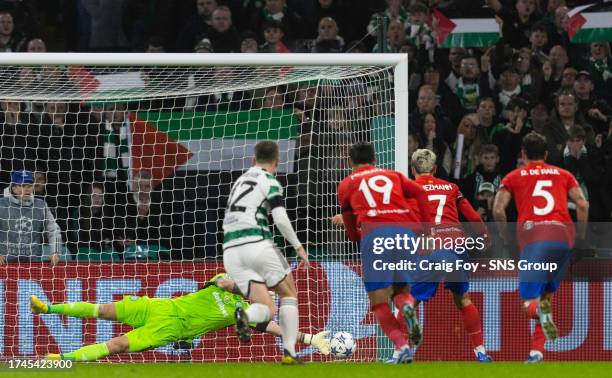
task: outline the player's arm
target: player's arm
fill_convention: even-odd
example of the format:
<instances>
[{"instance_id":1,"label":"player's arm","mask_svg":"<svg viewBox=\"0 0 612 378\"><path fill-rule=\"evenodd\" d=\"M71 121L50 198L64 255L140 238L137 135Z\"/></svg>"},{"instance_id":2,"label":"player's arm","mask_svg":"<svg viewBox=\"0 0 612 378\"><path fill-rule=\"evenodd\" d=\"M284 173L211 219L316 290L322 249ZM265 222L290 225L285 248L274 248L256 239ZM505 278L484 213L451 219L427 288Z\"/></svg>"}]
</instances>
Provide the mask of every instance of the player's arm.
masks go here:
<instances>
[{"instance_id":1,"label":"player's arm","mask_svg":"<svg viewBox=\"0 0 612 378\"><path fill-rule=\"evenodd\" d=\"M294 230L283 203L282 196L282 192L280 189L280 184L275 180L270 184L270 189L266 197L270 207L272 216L274 223L283 236L296 251L296 253L303 263L307 266L309 265L308 255L297 236Z\"/></svg>"},{"instance_id":2,"label":"player's arm","mask_svg":"<svg viewBox=\"0 0 612 378\"><path fill-rule=\"evenodd\" d=\"M422 187L402 174L400 174L402 186L403 193L406 198L412 198L416 199L419 209L421 216L421 221L424 222L433 224L435 220L429 208L429 202L428 198L427 193Z\"/></svg>"},{"instance_id":3,"label":"player's arm","mask_svg":"<svg viewBox=\"0 0 612 378\"><path fill-rule=\"evenodd\" d=\"M310 334L306 333L298 332L298 336L297 340L307 345L313 346L317 348L321 354L328 355L330 352L330 342L327 336L329 335L329 331L323 331L316 334ZM282 332L280 326L273 321L268 321L270 322L258 324L256 329L261 330L260 328L265 324L265 329L262 331L278 337L282 337Z\"/></svg>"},{"instance_id":4,"label":"player's arm","mask_svg":"<svg viewBox=\"0 0 612 378\"><path fill-rule=\"evenodd\" d=\"M497 193L494 201L493 210L493 216L497 224L500 235L503 239L508 240L509 238L507 227L507 222L506 209L510 202L512 198L512 194L502 187Z\"/></svg>"},{"instance_id":5,"label":"player's arm","mask_svg":"<svg viewBox=\"0 0 612 378\"><path fill-rule=\"evenodd\" d=\"M472 223L475 228L480 235L484 235L487 234L487 230L486 226L479 215L466 198L462 197L457 204L459 212L462 214L467 221Z\"/></svg>"},{"instance_id":6,"label":"player's arm","mask_svg":"<svg viewBox=\"0 0 612 378\"><path fill-rule=\"evenodd\" d=\"M339 186L338 191L338 198L340 206L342 210L342 223L343 223L349 240L354 241L359 241L361 237L360 233L357 227L357 219L350 204L350 194L347 188L342 182Z\"/></svg>"},{"instance_id":7,"label":"player's arm","mask_svg":"<svg viewBox=\"0 0 612 378\"><path fill-rule=\"evenodd\" d=\"M570 198L576 205L576 214L578 225L577 225L579 239L585 239L586 235L586 225L588 221L588 214L589 204L579 186L574 186L567 192Z\"/></svg>"}]
</instances>

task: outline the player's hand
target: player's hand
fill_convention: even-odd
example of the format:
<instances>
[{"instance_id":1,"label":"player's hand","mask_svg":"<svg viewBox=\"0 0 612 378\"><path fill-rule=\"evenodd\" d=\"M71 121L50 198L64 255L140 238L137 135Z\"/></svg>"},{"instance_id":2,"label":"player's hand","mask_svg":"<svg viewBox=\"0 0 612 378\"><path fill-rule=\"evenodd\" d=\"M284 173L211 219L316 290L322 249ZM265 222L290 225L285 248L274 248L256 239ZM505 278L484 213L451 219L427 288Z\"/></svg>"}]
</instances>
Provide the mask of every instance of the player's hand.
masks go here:
<instances>
[{"instance_id":1,"label":"player's hand","mask_svg":"<svg viewBox=\"0 0 612 378\"><path fill-rule=\"evenodd\" d=\"M60 257L59 254L55 253L53 253L50 258L50 266L53 267L60 261Z\"/></svg>"},{"instance_id":2,"label":"player's hand","mask_svg":"<svg viewBox=\"0 0 612 378\"><path fill-rule=\"evenodd\" d=\"M342 215L343 214L335 214L331 219L332 226L333 225L339 227L344 226Z\"/></svg>"},{"instance_id":3,"label":"player's hand","mask_svg":"<svg viewBox=\"0 0 612 378\"><path fill-rule=\"evenodd\" d=\"M326 355L330 354L330 341L328 337L330 331L323 331L311 336L312 337L310 345L318 349L321 354Z\"/></svg>"},{"instance_id":4,"label":"player's hand","mask_svg":"<svg viewBox=\"0 0 612 378\"><path fill-rule=\"evenodd\" d=\"M0 255L0 266L2 265L6 265L6 257L2 255Z\"/></svg>"},{"instance_id":5,"label":"player's hand","mask_svg":"<svg viewBox=\"0 0 612 378\"><path fill-rule=\"evenodd\" d=\"M310 266L308 255L303 246L300 246L296 251L297 256L300 258L301 262L299 263L299 267L309 268Z\"/></svg>"}]
</instances>

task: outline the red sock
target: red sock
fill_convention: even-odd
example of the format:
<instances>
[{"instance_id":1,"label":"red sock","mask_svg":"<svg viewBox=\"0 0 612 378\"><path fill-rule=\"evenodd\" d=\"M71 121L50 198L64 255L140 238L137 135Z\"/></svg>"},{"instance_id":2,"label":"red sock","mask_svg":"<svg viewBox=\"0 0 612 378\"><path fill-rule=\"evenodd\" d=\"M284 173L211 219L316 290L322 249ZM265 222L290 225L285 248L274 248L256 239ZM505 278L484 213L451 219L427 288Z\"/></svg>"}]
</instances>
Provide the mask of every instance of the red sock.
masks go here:
<instances>
[{"instance_id":1,"label":"red sock","mask_svg":"<svg viewBox=\"0 0 612 378\"><path fill-rule=\"evenodd\" d=\"M394 317L388 304L384 303L381 303L376 305L372 306L372 311L374 312L375 316L383 331L395 345L396 349L398 349L407 343L399 324L395 317Z\"/></svg>"},{"instance_id":2,"label":"red sock","mask_svg":"<svg viewBox=\"0 0 612 378\"><path fill-rule=\"evenodd\" d=\"M531 302L528 306L527 310L527 314L530 319L538 319L537 311L539 304L538 302Z\"/></svg>"},{"instance_id":3,"label":"red sock","mask_svg":"<svg viewBox=\"0 0 612 378\"><path fill-rule=\"evenodd\" d=\"M546 339L541 325L538 321L535 326L534 331L532 337L532 343L531 350L534 350L542 352L544 351L544 347Z\"/></svg>"},{"instance_id":4,"label":"red sock","mask_svg":"<svg viewBox=\"0 0 612 378\"><path fill-rule=\"evenodd\" d=\"M475 348L484 345L482 330L480 314L474 303L467 306L460 309L464 327L469 336L472 348Z\"/></svg>"},{"instance_id":5,"label":"red sock","mask_svg":"<svg viewBox=\"0 0 612 378\"><path fill-rule=\"evenodd\" d=\"M414 305L414 298L408 293L401 293L393 296L393 302L395 306L398 310L398 315L397 313L396 318L405 337L407 337L408 333L406 326L402 309L405 303L409 304Z\"/></svg>"}]
</instances>

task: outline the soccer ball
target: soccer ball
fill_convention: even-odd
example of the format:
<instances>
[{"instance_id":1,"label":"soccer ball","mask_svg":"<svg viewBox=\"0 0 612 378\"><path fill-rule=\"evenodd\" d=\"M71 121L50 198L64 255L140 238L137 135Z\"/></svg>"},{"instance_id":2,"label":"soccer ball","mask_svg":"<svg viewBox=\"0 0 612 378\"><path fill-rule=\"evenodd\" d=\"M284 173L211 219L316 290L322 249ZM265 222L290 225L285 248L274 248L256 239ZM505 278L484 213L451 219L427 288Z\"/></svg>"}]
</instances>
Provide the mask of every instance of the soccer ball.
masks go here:
<instances>
[{"instance_id":1,"label":"soccer ball","mask_svg":"<svg viewBox=\"0 0 612 378\"><path fill-rule=\"evenodd\" d=\"M356 343L351 334L347 332L339 332L334 334L331 340L330 344L331 350L331 354L338 358L348 358L355 352L356 348Z\"/></svg>"}]
</instances>

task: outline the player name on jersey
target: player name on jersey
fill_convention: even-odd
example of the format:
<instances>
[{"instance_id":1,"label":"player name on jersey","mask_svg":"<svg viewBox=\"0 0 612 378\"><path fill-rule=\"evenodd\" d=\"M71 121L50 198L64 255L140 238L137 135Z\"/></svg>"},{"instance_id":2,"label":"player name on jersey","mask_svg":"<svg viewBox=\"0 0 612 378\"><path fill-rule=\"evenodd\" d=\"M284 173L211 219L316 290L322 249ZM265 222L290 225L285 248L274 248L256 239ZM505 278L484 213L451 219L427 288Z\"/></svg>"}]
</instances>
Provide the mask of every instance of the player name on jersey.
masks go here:
<instances>
[{"instance_id":1,"label":"player name on jersey","mask_svg":"<svg viewBox=\"0 0 612 378\"><path fill-rule=\"evenodd\" d=\"M522 169L520 172L520 176L541 175L560 175L559 169L555 168L537 168L535 169Z\"/></svg>"},{"instance_id":2,"label":"player name on jersey","mask_svg":"<svg viewBox=\"0 0 612 378\"><path fill-rule=\"evenodd\" d=\"M425 191L444 190L449 191L453 189L451 184L427 184L422 186Z\"/></svg>"}]
</instances>

